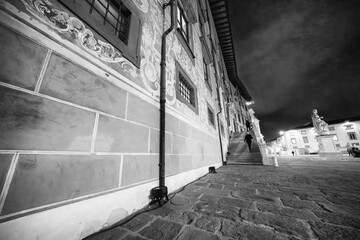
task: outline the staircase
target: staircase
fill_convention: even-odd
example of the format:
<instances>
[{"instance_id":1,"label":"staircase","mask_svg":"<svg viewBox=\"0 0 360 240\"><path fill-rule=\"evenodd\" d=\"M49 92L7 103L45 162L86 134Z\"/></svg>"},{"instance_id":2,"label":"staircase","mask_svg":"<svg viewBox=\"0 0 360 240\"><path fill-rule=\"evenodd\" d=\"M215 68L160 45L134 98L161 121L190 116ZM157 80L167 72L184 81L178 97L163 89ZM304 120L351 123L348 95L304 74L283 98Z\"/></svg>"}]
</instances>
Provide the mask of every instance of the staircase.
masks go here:
<instances>
[{"instance_id":1,"label":"staircase","mask_svg":"<svg viewBox=\"0 0 360 240\"><path fill-rule=\"evenodd\" d=\"M262 165L262 156L256 140L255 135L253 131L250 131L251 135L253 136L251 148L252 152L249 152L249 150L246 142L244 142L244 137L245 139L246 132L241 132L234 133L234 134L230 140L230 142L227 157L227 164L246 165Z\"/></svg>"}]
</instances>

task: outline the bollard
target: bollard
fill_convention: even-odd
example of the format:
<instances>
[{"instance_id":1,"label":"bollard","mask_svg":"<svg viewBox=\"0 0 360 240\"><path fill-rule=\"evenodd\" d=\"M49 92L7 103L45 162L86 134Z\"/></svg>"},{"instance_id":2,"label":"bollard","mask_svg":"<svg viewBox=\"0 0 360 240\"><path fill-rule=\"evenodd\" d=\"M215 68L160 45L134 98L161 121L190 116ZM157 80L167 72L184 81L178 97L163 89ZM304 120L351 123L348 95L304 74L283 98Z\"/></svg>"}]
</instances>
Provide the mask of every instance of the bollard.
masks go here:
<instances>
[{"instance_id":1,"label":"bollard","mask_svg":"<svg viewBox=\"0 0 360 240\"><path fill-rule=\"evenodd\" d=\"M273 157L274 166L278 167L278 164L277 157Z\"/></svg>"}]
</instances>

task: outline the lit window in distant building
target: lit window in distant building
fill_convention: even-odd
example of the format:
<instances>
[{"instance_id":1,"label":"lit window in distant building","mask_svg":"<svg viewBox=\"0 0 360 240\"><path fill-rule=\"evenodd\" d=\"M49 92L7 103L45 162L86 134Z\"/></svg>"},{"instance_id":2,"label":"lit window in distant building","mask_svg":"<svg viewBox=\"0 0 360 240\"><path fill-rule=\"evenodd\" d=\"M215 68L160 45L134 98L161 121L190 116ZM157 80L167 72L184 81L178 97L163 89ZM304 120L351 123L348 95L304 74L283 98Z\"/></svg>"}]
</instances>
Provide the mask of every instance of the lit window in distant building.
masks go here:
<instances>
[{"instance_id":1,"label":"lit window in distant building","mask_svg":"<svg viewBox=\"0 0 360 240\"><path fill-rule=\"evenodd\" d=\"M302 130L301 133L302 134L306 134L306 130Z\"/></svg>"},{"instance_id":2,"label":"lit window in distant building","mask_svg":"<svg viewBox=\"0 0 360 240\"><path fill-rule=\"evenodd\" d=\"M333 138L334 141L339 141L337 135L334 135Z\"/></svg>"},{"instance_id":3,"label":"lit window in distant building","mask_svg":"<svg viewBox=\"0 0 360 240\"><path fill-rule=\"evenodd\" d=\"M355 132L349 132L348 135L350 140L356 140L357 139L356 134Z\"/></svg>"},{"instance_id":4,"label":"lit window in distant building","mask_svg":"<svg viewBox=\"0 0 360 240\"><path fill-rule=\"evenodd\" d=\"M303 142L305 143L309 143L308 138L309 137L303 137Z\"/></svg>"},{"instance_id":5,"label":"lit window in distant building","mask_svg":"<svg viewBox=\"0 0 360 240\"><path fill-rule=\"evenodd\" d=\"M292 144L296 144L296 139L295 138L291 138L291 142Z\"/></svg>"},{"instance_id":6,"label":"lit window in distant building","mask_svg":"<svg viewBox=\"0 0 360 240\"><path fill-rule=\"evenodd\" d=\"M352 146L355 147L359 147L360 145L359 143L352 143Z\"/></svg>"},{"instance_id":7,"label":"lit window in distant building","mask_svg":"<svg viewBox=\"0 0 360 240\"><path fill-rule=\"evenodd\" d=\"M328 126L329 131L335 131L335 127L333 126L329 127Z\"/></svg>"}]
</instances>

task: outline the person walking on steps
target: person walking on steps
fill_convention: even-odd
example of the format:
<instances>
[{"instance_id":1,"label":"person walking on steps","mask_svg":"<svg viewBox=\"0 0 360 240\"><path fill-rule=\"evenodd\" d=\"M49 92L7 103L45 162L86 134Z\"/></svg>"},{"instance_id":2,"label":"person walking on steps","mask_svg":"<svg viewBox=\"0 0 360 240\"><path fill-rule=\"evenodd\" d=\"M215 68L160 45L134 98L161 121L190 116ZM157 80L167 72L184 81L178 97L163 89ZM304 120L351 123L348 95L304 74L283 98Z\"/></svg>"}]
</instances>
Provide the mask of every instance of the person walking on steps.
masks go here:
<instances>
[{"instance_id":1,"label":"person walking on steps","mask_svg":"<svg viewBox=\"0 0 360 240\"><path fill-rule=\"evenodd\" d=\"M249 120L246 120L246 123L245 123L247 131L250 131L251 130L251 126Z\"/></svg>"},{"instance_id":2,"label":"person walking on steps","mask_svg":"<svg viewBox=\"0 0 360 240\"><path fill-rule=\"evenodd\" d=\"M248 145L249 150L251 153L251 146L252 138L253 138L249 131L248 131L246 135L245 136L244 143L245 141Z\"/></svg>"}]
</instances>

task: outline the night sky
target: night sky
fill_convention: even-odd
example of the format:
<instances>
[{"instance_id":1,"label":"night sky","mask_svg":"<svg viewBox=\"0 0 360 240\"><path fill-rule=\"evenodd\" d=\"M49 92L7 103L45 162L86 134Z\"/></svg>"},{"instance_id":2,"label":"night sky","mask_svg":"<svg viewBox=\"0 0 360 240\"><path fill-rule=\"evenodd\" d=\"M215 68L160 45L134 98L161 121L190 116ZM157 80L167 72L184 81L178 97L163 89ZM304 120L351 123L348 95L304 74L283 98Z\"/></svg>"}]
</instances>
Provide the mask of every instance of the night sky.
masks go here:
<instances>
[{"instance_id":1,"label":"night sky","mask_svg":"<svg viewBox=\"0 0 360 240\"><path fill-rule=\"evenodd\" d=\"M238 75L255 101L252 107L260 121L260 125L266 142L279 136L278 131L284 130L310 122L312 109L316 108L325 121L335 119L360 115L360 0L228 0L229 11L236 57Z\"/></svg>"}]
</instances>

